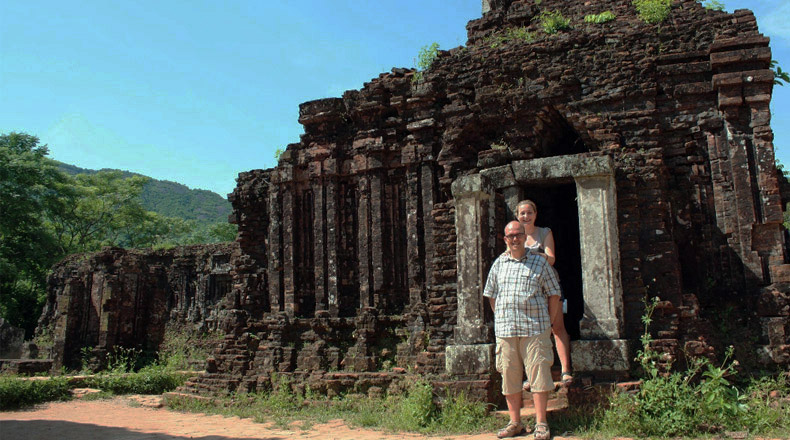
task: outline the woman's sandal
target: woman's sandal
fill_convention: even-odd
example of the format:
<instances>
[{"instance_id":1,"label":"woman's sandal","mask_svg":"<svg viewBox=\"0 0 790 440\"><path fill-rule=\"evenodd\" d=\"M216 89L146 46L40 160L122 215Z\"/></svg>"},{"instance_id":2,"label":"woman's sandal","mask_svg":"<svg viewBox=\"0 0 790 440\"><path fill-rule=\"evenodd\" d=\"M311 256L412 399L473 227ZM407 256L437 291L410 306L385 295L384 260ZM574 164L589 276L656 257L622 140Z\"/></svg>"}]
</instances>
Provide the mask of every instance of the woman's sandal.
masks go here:
<instances>
[{"instance_id":1,"label":"woman's sandal","mask_svg":"<svg viewBox=\"0 0 790 440\"><path fill-rule=\"evenodd\" d=\"M551 436L548 424L546 423L536 423L535 427L534 436L534 440L550 440Z\"/></svg>"},{"instance_id":2,"label":"woman's sandal","mask_svg":"<svg viewBox=\"0 0 790 440\"><path fill-rule=\"evenodd\" d=\"M573 376L571 372L562 372L561 375L561 383L563 386L567 386L571 384L574 380Z\"/></svg>"}]
</instances>

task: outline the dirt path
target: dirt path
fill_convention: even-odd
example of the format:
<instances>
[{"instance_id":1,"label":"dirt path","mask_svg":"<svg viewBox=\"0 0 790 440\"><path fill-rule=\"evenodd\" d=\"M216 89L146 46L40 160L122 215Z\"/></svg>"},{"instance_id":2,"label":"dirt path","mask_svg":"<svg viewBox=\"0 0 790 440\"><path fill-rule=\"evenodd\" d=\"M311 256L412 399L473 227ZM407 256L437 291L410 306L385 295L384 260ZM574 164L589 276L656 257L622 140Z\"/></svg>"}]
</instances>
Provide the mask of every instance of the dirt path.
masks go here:
<instances>
[{"instance_id":1,"label":"dirt path","mask_svg":"<svg viewBox=\"0 0 790 440\"><path fill-rule=\"evenodd\" d=\"M0 412L0 440L110 440L176 440L185 439L218 440L252 439L265 440L309 439L336 440L389 440L402 439L425 440L431 439L452 440L489 440L497 437L493 434L430 437L422 435L383 432L349 427L339 420L320 425L315 425L309 430L284 430L269 424L260 424L241 418L177 412L140 406L130 406L129 398L118 397L110 400L55 402L38 406L31 410ZM555 436L555 440L570 439L566 437Z\"/></svg>"}]
</instances>

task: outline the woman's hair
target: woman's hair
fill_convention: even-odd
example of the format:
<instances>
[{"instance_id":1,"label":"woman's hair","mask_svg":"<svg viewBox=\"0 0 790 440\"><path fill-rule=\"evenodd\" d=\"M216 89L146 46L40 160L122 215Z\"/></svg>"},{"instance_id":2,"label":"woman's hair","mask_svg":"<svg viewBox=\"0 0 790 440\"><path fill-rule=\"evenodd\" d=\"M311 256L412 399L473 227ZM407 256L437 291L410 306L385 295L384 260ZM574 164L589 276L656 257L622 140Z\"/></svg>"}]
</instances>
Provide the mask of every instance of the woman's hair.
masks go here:
<instances>
[{"instance_id":1,"label":"woman's hair","mask_svg":"<svg viewBox=\"0 0 790 440\"><path fill-rule=\"evenodd\" d=\"M526 199L519 202L518 203L514 212L517 217L520 208L523 206L527 205L531 206L536 213L538 212L536 204L533 201Z\"/></svg>"}]
</instances>

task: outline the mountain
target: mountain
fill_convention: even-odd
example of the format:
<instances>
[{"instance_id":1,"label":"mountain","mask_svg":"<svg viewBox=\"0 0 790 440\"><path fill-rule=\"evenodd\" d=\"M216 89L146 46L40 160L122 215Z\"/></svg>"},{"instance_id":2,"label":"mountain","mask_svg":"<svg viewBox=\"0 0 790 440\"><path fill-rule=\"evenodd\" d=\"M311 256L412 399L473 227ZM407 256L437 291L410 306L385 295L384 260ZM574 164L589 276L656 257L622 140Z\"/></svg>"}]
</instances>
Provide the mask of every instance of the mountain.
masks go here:
<instances>
[{"instance_id":1,"label":"mountain","mask_svg":"<svg viewBox=\"0 0 790 440\"><path fill-rule=\"evenodd\" d=\"M141 196L141 203L146 209L168 217L177 217L198 222L202 224L226 222L232 210L230 202L218 194L211 191L198 189L191 189L185 185L170 181L154 179L144 175L127 171L106 169L98 170L85 169L56 161L60 170L70 175L83 174L93 174L99 171L121 171L123 177L142 176L150 179L143 188Z\"/></svg>"}]
</instances>

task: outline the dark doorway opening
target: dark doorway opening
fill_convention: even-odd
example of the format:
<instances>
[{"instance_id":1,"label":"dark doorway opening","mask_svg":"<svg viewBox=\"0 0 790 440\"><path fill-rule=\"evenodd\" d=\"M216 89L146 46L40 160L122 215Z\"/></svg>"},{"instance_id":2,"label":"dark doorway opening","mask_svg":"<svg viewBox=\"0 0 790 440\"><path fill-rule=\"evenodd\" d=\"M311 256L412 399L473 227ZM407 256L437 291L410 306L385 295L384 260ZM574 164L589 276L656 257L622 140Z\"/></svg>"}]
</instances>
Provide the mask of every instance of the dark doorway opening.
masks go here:
<instances>
[{"instance_id":1,"label":"dark doorway opening","mask_svg":"<svg viewBox=\"0 0 790 440\"><path fill-rule=\"evenodd\" d=\"M580 338L579 322L582 317L584 309L579 224L576 186L574 181L546 184L533 184L522 187L524 198L535 202L538 210L537 214L536 225L551 228L555 242L556 261L554 266L558 273L562 289L567 302L567 313L564 318L566 329L573 340Z\"/></svg>"}]
</instances>

